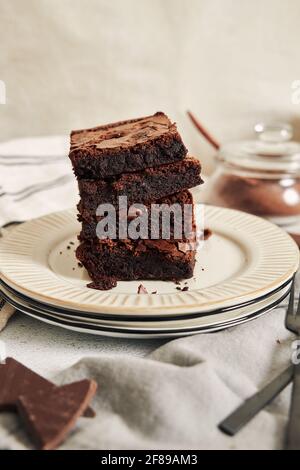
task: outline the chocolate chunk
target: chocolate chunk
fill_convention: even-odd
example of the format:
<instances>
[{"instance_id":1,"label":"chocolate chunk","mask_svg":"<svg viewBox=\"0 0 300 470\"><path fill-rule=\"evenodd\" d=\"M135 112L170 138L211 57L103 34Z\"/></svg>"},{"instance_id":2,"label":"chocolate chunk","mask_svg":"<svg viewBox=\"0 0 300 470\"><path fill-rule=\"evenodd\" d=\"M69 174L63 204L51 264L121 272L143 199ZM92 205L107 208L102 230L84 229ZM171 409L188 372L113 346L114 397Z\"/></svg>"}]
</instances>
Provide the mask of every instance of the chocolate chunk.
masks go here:
<instances>
[{"instance_id":1,"label":"chocolate chunk","mask_svg":"<svg viewBox=\"0 0 300 470\"><path fill-rule=\"evenodd\" d=\"M96 382L88 380L81 381L54 388L47 391L40 389L37 393L20 396L17 405L19 413L31 437L36 448L44 450L56 449L65 439L74 426L77 420L87 408L96 391L97 387Z\"/></svg>"},{"instance_id":2,"label":"chocolate chunk","mask_svg":"<svg viewBox=\"0 0 300 470\"><path fill-rule=\"evenodd\" d=\"M54 384L40 376L17 361L10 357L6 359L6 363L0 365L0 411L16 411L16 403L20 395L32 393L36 390L41 390L50 391L55 388Z\"/></svg>"},{"instance_id":3,"label":"chocolate chunk","mask_svg":"<svg viewBox=\"0 0 300 470\"><path fill-rule=\"evenodd\" d=\"M0 364L0 411L16 411L17 402L20 395L34 394L37 390L42 390L46 392L56 388L56 385L39 375L11 357L7 357L5 364ZM85 415L87 417L91 417L95 416L95 412L91 409L87 409Z\"/></svg>"}]
</instances>

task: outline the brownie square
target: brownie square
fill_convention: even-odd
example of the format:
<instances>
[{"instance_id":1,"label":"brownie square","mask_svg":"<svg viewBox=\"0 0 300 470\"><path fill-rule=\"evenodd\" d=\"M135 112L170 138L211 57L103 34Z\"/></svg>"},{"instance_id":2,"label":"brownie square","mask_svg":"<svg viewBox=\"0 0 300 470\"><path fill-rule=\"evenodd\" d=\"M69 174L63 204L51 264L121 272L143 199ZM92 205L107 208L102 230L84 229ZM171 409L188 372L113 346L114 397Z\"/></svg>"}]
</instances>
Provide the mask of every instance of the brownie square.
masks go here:
<instances>
[{"instance_id":1,"label":"brownie square","mask_svg":"<svg viewBox=\"0 0 300 470\"><path fill-rule=\"evenodd\" d=\"M151 234L151 222L156 215L156 220L159 219L159 234L162 235L162 227L163 223L162 212L157 210L157 206L167 205L171 210L175 203L180 210L179 213L170 210L170 238L173 239L177 237L179 232L182 232L180 239L185 239L190 235L189 233L185 234L183 229L186 227L190 227L192 229L194 222L194 216L193 195L187 190L186 190L161 199L151 204L150 203L146 205L146 209L148 220L148 233ZM82 229L78 239L82 241L92 240L97 238L97 224L102 218L96 215L91 211L86 211L78 215L78 219L82 224ZM124 217L127 230L132 221L142 213L137 209L136 210L134 204L126 214L121 214L122 222L124 224ZM117 205L116 210L116 239L119 239L119 208ZM182 218L183 214L185 218L183 222ZM131 238L129 234L127 238Z\"/></svg>"},{"instance_id":2,"label":"brownie square","mask_svg":"<svg viewBox=\"0 0 300 470\"><path fill-rule=\"evenodd\" d=\"M141 172L123 174L115 178L103 180L80 180L78 181L81 200L78 206L81 215L88 212L96 214L97 207L101 204L110 203L116 206L119 201L119 196L127 196L127 205L138 204L138 203L145 204L153 202L173 194L193 187L203 183L200 176L201 166L199 161L191 156L179 162L152 168L148 168Z\"/></svg>"},{"instance_id":3,"label":"brownie square","mask_svg":"<svg viewBox=\"0 0 300 470\"><path fill-rule=\"evenodd\" d=\"M84 130L71 131L71 144L69 156L72 163L75 175L79 178L88 178L101 179L120 174L138 171L151 167L174 162L183 159L187 153L187 151L177 130L176 124L171 122L163 112L157 112L156 114L142 118L122 121Z\"/></svg>"},{"instance_id":4,"label":"brownie square","mask_svg":"<svg viewBox=\"0 0 300 470\"><path fill-rule=\"evenodd\" d=\"M172 240L148 240L111 240L92 242L84 242L79 245L76 251L76 255L79 260L87 270L93 282L89 287L93 287L101 290L106 290L116 286L117 280L129 281L130 280L145 280L149 279L162 280L180 280L192 277L195 261L195 243L185 242L179 242Z\"/></svg>"}]
</instances>

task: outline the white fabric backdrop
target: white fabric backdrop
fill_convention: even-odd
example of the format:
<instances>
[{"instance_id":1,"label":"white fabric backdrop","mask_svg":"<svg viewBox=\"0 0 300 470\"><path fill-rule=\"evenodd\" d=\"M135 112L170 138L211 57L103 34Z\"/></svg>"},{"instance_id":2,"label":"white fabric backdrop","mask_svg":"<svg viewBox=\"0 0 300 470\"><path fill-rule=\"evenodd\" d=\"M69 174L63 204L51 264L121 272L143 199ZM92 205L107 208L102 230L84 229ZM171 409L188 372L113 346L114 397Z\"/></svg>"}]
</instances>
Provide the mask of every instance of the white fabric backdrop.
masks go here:
<instances>
[{"instance_id":1,"label":"white fabric backdrop","mask_svg":"<svg viewBox=\"0 0 300 470\"><path fill-rule=\"evenodd\" d=\"M68 133L70 129L90 126L107 121L142 115L161 109L169 113L177 121L189 148L205 162L205 171L209 170L211 150L198 136L186 117L185 110L190 107L223 141L251 134L251 125L258 119L273 118L298 122L298 137L300 132L300 106L291 103L291 82L300 78L299 46L300 42L300 2L296 0L58 0L0 0L0 80L5 81L7 89L7 105L0 105L0 140L19 136Z\"/></svg>"}]
</instances>

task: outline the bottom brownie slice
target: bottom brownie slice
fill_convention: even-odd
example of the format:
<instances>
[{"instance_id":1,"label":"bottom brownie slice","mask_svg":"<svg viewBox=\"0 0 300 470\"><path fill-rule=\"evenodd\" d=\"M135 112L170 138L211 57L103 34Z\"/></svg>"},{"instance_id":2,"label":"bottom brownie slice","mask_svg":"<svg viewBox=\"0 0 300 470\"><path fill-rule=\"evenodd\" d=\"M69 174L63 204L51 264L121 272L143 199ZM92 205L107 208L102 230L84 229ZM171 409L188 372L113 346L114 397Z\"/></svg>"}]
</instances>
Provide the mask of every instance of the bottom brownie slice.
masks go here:
<instances>
[{"instance_id":1,"label":"bottom brownie slice","mask_svg":"<svg viewBox=\"0 0 300 470\"><path fill-rule=\"evenodd\" d=\"M98 241L90 243L85 241L79 245L76 251L76 255L79 260L87 270L93 282L88 286L90 287L105 290L115 287L118 280L136 280L140 279L171 280L177 280L186 279L192 277L195 261L195 256L196 236L194 240L182 242L171 240L107 240Z\"/></svg>"}]
</instances>

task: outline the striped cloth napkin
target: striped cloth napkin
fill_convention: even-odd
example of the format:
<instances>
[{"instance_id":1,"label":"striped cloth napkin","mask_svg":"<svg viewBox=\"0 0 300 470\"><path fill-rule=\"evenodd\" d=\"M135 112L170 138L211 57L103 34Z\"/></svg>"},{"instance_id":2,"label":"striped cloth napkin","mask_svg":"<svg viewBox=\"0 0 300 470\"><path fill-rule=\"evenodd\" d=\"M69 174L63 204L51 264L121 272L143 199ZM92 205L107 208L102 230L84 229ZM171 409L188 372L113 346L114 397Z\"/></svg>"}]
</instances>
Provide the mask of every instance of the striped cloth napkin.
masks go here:
<instances>
[{"instance_id":1,"label":"striped cloth napkin","mask_svg":"<svg viewBox=\"0 0 300 470\"><path fill-rule=\"evenodd\" d=\"M53 211L61 210L76 205L77 191L76 181L73 175L70 162L67 157L69 142L68 137L57 136L26 139L18 139L0 144L0 227L15 220L22 221L31 219Z\"/></svg>"},{"instance_id":2,"label":"striped cloth napkin","mask_svg":"<svg viewBox=\"0 0 300 470\"><path fill-rule=\"evenodd\" d=\"M69 138L65 136L46 137L19 139L9 141L0 144L0 225L1 233L4 237L6 230L2 228L16 221L23 221L38 217L54 211L63 210L76 205L78 192L76 183L68 157ZM0 298L0 331L5 327L14 310Z\"/></svg>"}]
</instances>

